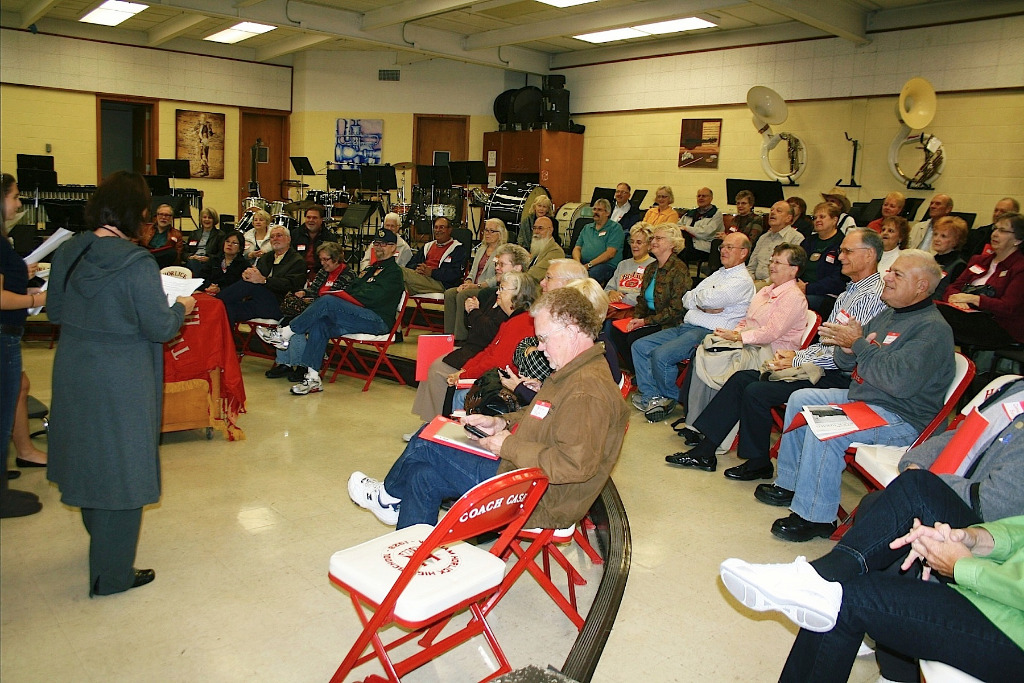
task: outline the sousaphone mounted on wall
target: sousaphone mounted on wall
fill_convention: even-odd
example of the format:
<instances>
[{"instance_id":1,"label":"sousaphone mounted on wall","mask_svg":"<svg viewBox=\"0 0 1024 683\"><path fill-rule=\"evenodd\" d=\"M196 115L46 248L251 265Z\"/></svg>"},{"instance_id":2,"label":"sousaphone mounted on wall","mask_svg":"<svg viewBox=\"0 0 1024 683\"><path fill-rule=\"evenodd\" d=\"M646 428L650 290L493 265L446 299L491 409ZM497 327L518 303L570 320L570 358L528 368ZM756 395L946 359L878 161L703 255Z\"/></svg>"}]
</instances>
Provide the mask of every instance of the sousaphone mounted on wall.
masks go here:
<instances>
[{"instance_id":1,"label":"sousaphone mounted on wall","mask_svg":"<svg viewBox=\"0 0 1024 683\"><path fill-rule=\"evenodd\" d=\"M901 90L897 107L897 114L902 124L900 129L890 145L888 157L889 168L893 175L909 189L932 190L931 182L939 177L943 170L944 158L942 142L936 137L923 132L910 132L922 129L931 123L936 111L937 99L935 91L930 82L923 78L917 77L906 82ZM908 176L900 167L899 162L900 149L907 144L919 145L924 154L924 162L912 176Z\"/></svg>"},{"instance_id":2,"label":"sousaphone mounted on wall","mask_svg":"<svg viewBox=\"0 0 1024 683\"><path fill-rule=\"evenodd\" d=\"M762 86L754 86L747 93L747 105L754 115L753 123L758 132L763 136L761 151L761 162L763 170L770 178L793 185L806 169L806 149L800 139L789 133L774 133L770 126L782 124L788 117L788 110L785 100L772 89ZM789 167L788 171L778 171L772 165L768 154L783 141L787 143Z\"/></svg>"}]
</instances>

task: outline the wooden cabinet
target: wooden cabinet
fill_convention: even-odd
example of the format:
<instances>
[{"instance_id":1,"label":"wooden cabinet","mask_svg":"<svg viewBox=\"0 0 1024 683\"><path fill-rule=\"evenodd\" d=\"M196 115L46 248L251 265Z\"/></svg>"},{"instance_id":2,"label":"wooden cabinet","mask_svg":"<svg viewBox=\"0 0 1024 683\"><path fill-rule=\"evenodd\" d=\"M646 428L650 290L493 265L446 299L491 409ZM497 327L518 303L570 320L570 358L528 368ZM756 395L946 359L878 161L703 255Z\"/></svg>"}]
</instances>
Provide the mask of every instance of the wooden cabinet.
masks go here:
<instances>
[{"instance_id":1,"label":"wooden cabinet","mask_svg":"<svg viewBox=\"0 0 1024 683\"><path fill-rule=\"evenodd\" d=\"M576 202L581 200L581 187L583 135L559 131L536 130L532 131L503 131L484 133L483 155L488 174L494 173L496 177L495 186L507 180L536 183L546 187L556 207L567 202Z\"/></svg>"}]
</instances>

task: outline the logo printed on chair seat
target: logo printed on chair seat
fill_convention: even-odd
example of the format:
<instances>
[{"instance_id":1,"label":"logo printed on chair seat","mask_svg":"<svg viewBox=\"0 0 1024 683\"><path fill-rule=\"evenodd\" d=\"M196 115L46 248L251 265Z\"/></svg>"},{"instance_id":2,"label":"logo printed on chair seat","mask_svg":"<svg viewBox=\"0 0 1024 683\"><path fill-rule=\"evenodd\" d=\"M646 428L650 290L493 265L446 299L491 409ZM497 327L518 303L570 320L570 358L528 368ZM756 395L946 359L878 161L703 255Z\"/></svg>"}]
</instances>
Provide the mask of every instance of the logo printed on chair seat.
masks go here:
<instances>
[{"instance_id":1,"label":"logo printed on chair seat","mask_svg":"<svg viewBox=\"0 0 1024 683\"><path fill-rule=\"evenodd\" d=\"M417 576L432 576L445 574L454 570L461 563L458 555L445 546L438 546L417 571ZM403 540L389 546L384 550L383 559L389 566L399 572L405 569L409 560L419 548L421 541L409 540Z\"/></svg>"}]
</instances>

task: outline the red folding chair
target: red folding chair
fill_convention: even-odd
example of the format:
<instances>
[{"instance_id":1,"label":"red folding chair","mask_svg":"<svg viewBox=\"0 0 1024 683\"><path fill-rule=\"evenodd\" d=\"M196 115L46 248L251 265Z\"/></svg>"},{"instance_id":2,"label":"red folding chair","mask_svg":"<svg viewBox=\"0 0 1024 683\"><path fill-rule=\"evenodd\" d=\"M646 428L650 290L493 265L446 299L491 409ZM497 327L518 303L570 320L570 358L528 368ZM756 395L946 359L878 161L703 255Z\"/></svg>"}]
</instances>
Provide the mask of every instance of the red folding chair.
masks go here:
<instances>
[{"instance_id":1,"label":"red folding chair","mask_svg":"<svg viewBox=\"0 0 1024 683\"><path fill-rule=\"evenodd\" d=\"M261 339L256 333L259 328L273 329L279 326L279 320L265 318L256 318L245 321L236 322L233 329L236 341L240 344L239 358L247 356L270 359L276 359L276 350ZM254 340L263 351L252 350L251 345ZM247 331L243 332L239 326L247 324Z\"/></svg>"},{"instance_id":2,"label":"red folding chair","mask_svg":"<svg viewBox=\"0 0 1024 683\"><path fill-rule=\"evenodd\" d=\"M361 391L367 391L379 371L402 385L407 384L387 354L388 349L397 339L401 324L401 317L408 295L404 290L399 299L395 322L387 334L377 335L356 333L333 338L333 346L325 364L325 373L337 358L337 365L328 382L333 383L338 374L367 379ZM376 359L372 367L358 352L356 345L370 346L376 353Z\"/></svg>"},{"instance_id":3,"label":"red folding chair","mask_svg":"<svg viewBox=\"0 0 1024 683\"><path fill-rule=\"evenodd\" d=\"M435 528L424 523L396 531L331 555L329 574L331 582L348 592L364 628L331 680L340 683L354 668L374 659L380 660L389 681L396 681L434 658L481 633L487 641L500 667L482 680L489 680L512 670L485 617L484 603L494 596L504 584L506 564L501 557L533 511L547 487L548 479L539 468L522 469L496 476L472 488L456 502ZM490 551L459 541L504 527ZM472 613L467 625L437 641L452 617L467 609ZM390 651L418 637L421 649L399 661L392 661ZM379 632L395 625L411 631L385 644Z\"/></svg>"},{"instance_id":4,"label":"red folding chair","mask_svg":"<svg viewBox=\"0 0 1024 683\"><path fill-rule=\"evenodd\" d=\"M410 329L421 329L426 330L430 333L444 333L444 293L439 293L414 294L409 297L414 306L410 314L409 321L405 327L405 335L409 334ZM443 309L429 308L425 304L441 305Z\"/></svg>"}]
</instances>

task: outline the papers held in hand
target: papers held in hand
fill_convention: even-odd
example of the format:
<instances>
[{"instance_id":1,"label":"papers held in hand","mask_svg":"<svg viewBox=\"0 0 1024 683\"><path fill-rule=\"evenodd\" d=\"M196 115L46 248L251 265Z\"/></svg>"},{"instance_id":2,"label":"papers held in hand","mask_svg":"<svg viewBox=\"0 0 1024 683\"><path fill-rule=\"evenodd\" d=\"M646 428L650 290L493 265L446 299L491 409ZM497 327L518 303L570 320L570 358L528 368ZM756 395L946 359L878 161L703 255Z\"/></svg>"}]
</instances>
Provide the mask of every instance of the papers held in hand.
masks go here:
<instances>
[{"instance_id":1,"label":"papers held in hand","mask_svg":"<svg viewBox=\"0 0 1024 683\"><path fill-rule=\"evenodd\" d=\"M480 446L479 441L470 436L459 422L438 415L420 432L419 437L433 442L452 447L496 461L500 456Z\"/></svg>"},{"instance_id":2,"label":"papers held in hand","mask_svg":"<svg viewBox=\"0 0 1024 683\"><path fill-rule=\"evenodd\" d=\"M887 421L864 402L853 402L844 404L812 405L805 406L786 429L787 432L802 426L807 425L819 440L826 440L864 430L888 425Z\"/></svg>"},{"instance_id":3,"label":"papers held in hand","mask_svg":"<svg viewBox=\"0 0 1024 683\"><path fill-rule=\"evenodd\" d=\"M184 297L191 296L205 281L201 278L181 278L170 276L165 274L161 274L162 287L164 292L167 297L169 306L173 306L179 296Z\"/></svg>"}]
</instances>

